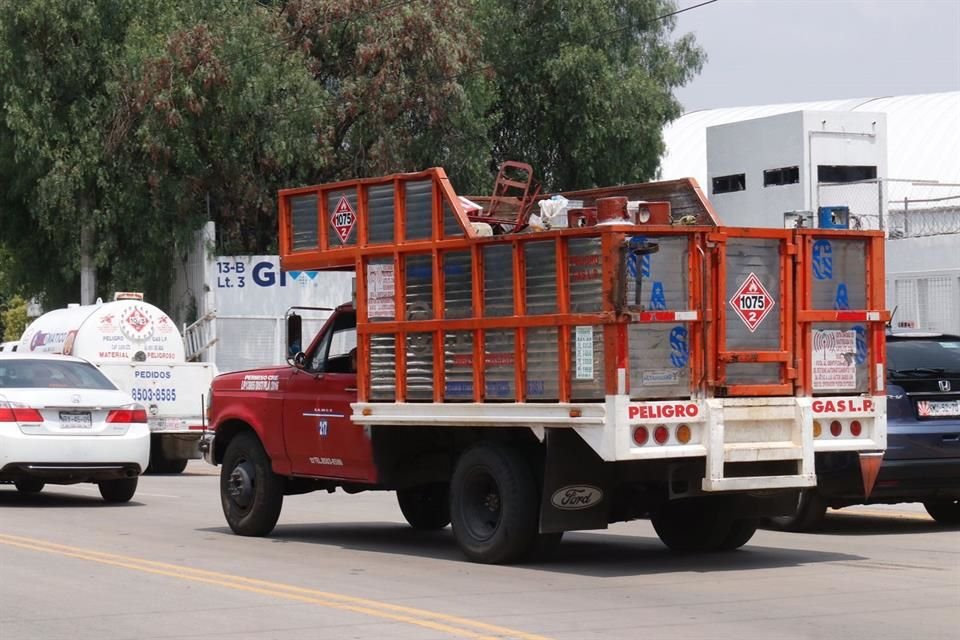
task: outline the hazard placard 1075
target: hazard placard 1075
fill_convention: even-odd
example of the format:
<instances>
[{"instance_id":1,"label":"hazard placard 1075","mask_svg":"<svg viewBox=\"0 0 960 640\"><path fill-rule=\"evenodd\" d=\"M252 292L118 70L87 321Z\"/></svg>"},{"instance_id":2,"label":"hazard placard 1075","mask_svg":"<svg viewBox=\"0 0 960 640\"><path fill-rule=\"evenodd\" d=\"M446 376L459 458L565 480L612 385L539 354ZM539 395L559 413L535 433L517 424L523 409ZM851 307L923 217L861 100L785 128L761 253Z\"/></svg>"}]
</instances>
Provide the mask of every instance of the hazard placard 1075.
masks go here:
<instances>
[{"instance_id":1,"label":"hazard placard 1075","mask_svg":"<svg viewBox=\"0 0 960 640\"><path fill-rule=\"evenodd\" d=\"M729 302L736 313L746 325L750 332L754 332L775 305L775 300L766 289L756 274L751 272L744 281Z\"/></svg>"}]
</instances>

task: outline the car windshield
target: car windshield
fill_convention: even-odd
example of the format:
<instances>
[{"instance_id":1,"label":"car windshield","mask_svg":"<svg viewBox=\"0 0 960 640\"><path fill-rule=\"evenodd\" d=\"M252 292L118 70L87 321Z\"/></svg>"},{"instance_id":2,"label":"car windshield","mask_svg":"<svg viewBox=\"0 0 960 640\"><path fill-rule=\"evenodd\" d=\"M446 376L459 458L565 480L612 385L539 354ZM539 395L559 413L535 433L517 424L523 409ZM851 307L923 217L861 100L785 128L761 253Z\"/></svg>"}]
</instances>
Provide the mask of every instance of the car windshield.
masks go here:
<instances>
[{"instance_id":1,"label":"car windshield","mask_svg":"<svg viewBox=\"0 0 960 640\"><path fill-rule=\"evenodd\" d=\"M0 363L0 388L66 388L116 390L116 386L94 366L84 362L64 360L32 359L2 359Z\"/></svg>"},{"instance_id":2,"label":"car windshield","mask_svg":"<svg viewBox=\"0 0 960 640\"><path fill-rule=\"evenodd\" d=\"M949 373L960 375L960 340L931 338L927 339L893 340L887 343L887 358L889 368L892 374L911 375L921 375L926 374L933 375Z\"/></svg>"}]
</instances>

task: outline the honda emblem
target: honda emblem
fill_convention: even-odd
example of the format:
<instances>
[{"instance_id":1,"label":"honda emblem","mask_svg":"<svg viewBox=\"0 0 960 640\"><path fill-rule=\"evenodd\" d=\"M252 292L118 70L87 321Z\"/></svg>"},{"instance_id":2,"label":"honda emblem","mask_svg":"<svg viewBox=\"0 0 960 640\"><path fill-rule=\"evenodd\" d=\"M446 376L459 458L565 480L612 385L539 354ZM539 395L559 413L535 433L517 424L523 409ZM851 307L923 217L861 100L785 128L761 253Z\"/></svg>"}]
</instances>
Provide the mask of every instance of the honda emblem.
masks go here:
<instances>
[{"instance_id":1,"label":"honda emblem","mask_svg":"<svg viewBox=\"0 0 960 640\"><path fill-rule=\"evenodd\" d=\"M939 380L939 387L940 391L945 392L951 391L951 384L949 380Z\"/></svg>"}]
</instances>

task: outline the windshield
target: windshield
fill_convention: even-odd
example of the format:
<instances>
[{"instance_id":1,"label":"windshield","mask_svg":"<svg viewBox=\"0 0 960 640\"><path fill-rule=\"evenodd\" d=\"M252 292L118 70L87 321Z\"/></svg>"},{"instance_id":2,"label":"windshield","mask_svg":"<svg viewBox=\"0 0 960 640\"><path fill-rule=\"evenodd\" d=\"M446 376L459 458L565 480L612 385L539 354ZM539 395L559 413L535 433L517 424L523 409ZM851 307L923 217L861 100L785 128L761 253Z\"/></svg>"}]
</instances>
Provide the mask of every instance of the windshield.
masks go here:
<instances>
[{"instance_id":1,"label":"windshield","mask_svg":"<svg viewBox=\"0 0 960 640\"><path fill-rule=\"evenodd\" d=\"M960 341L953 339L940 339L933 338L918 340L903 340L891 341L887 343L887 358L889 368L893 374L900 373L928 373L932 374L947 373L954 373L960 376Z\"/></svg>"},{"instance_id":2,"label":"windshield","mask_svg":"<svg viewBox=\"0 0 960 640\"><path fill-rule=\"evenodd\" d=\"M84 362L65 360L31 359L18 360L14 359L2 359L0 363L0 388L66 388L116 390L115 385L94 366Z\"/></svg>"}]
</instances>

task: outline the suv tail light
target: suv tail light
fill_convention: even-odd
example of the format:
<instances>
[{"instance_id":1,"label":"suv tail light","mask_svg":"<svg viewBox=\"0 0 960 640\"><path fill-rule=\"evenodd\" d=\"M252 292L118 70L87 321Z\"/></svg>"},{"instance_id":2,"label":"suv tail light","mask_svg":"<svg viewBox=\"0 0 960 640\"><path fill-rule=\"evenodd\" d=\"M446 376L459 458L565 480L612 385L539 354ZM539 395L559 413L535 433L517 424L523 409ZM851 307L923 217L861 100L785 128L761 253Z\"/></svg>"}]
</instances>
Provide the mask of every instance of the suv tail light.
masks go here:
<instances>
[{"instance_id":1,"label":"suv tail light","mask_svg":"<svg viewBox=\"0 0 960 640\"><path fill-rule=\"evenodd\" d=\"M137 406L111 410L108 414L106 420L107 423L147 423L147 413L142 407Z\"/></svg>"},{"instance_id":2,"label":"suv tail light","mask_svg":"<svg viewBox=\"0 0 960 640\"><path fill-rule=\"evenodd\" d=\"M38 410L18 403L0 402L0 423L8 422L27 423L40 423L45 421L42 415Z\"/></svg>"}]
</instances>

